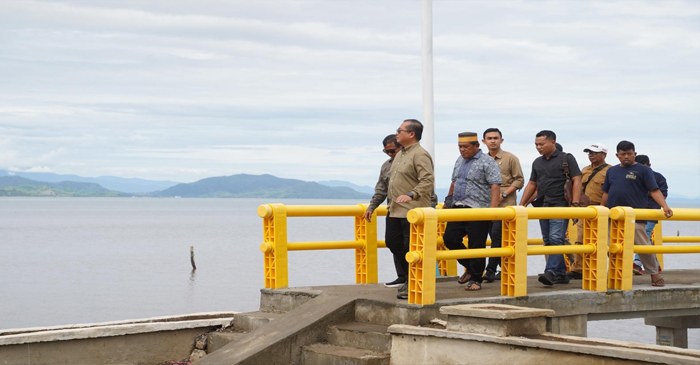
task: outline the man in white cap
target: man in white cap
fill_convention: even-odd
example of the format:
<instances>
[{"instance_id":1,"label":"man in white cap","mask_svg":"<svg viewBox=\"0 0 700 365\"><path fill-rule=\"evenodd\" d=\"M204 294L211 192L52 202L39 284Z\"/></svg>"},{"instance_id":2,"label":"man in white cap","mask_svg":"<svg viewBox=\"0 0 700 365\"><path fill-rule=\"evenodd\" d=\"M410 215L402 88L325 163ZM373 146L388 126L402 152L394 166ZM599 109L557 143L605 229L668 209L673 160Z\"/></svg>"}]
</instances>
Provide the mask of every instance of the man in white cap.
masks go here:
<instances>
[{"instance_id":1,"label":"man in white cap","mask_svg":"<svg viewBox=\"0 0 700 365\"><path fill-rule=\"evenodd\" d=\"M589 205L600 205L603 193L602 188L607 171L611 166L605 162L607 155L607 147L601 143L594 143L582 151L588 154L588 158L591 164L582 169L582 195L586 195L590 200ZM570 272L566 274L569 279L582 279L582 254L576 254L574 262ZM583 241L583 220L579 220L577 224L577 238L574 244L581 245Z\"/></svg>"}]
</instances>

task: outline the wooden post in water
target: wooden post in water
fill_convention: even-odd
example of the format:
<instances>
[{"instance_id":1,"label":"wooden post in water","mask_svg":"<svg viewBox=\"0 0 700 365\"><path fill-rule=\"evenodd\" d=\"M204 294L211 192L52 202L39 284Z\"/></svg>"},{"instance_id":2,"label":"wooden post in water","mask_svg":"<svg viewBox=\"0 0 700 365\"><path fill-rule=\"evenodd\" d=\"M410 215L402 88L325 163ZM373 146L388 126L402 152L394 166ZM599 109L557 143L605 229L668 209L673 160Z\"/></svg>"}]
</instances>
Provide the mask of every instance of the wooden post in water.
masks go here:
<instances>
[{"instance_id":1,"label":"wooden post in water","mask_svg":"<svg viewBox=\"0 0 700 365\"><path fill-rule=\"evenodd\" d=\"M190 246L191 259L191 263L193 270L195 270L197 269L194 258L194 250L193 246Z\"/></svg>"}]
</instances>

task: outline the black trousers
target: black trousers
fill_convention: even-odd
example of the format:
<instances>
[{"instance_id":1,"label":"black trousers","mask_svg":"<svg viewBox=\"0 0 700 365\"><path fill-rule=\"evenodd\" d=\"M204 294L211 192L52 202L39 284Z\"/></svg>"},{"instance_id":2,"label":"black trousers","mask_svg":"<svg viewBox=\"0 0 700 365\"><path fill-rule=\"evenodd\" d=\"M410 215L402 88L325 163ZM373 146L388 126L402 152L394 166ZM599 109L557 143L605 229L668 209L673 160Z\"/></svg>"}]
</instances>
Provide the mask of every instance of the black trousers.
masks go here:
<instances>
[{"instance_id":1,"label":"black trousers","mask_svg":"<svg viewBox=\"0 0 700 365\"><path fill-rule=\"evenodd\" d=\"M467 221L463 222L448 222L446 228L443 238L446 247L451 250L456 250L465 248L462 242L465 235L468 235L468 248L471 249L485 248L486 241L489 231L491 225L491 221ZM481 283L483 281L482 277L486 263L486 258L477 258L473 259L458 259L458 262L467 269L467 273L471 274L471 280Z\"/></svg>"},{"instance_id":2,"label":"black trousers","mask_svg":"<svg viewBox=\"0 0 700 365\"><path fill-rule=\"evenodd\" d=\"M490 232L491 241L491 248L502 248L502 220L497 220L493 222ZM496 272L498 267L501 263L501 257L490 257L486 269L491 271Z\"/></svg>"},{"instance_id":3,"label":"black trousers","mask_svg":"<svg viewBox=\"0 0 700 365\"><path fill-rule=\"evenodd\" d=\"M406 218L394 218L387 216L386 220L385 239L385 243L393 255L395 268L398 278L404 281L407 281L408 275L408 263L405 257L409 251L410 245L410 224Z\"/></svg>"}]
</instances>

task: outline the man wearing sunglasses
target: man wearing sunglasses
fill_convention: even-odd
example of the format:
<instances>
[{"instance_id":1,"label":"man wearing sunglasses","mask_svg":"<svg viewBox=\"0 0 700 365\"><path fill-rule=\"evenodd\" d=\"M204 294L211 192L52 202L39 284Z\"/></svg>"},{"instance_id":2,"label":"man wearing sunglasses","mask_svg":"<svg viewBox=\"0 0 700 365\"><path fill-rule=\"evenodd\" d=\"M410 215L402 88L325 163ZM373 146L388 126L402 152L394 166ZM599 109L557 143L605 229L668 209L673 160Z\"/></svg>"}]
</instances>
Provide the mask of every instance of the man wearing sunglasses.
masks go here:
<instances>
[{"instance_id":1,"label":"man wearing sunglasses","mask_svg":"<svg viewBox=\"0 0 700 365\"><path fill-rule=\"evenodd\" d=\"M434 167L431 155L420 145L423 129L422 123L414 119L406 119L397 130L396 137L397 141L402 147L401 151L397 153L391 165L387 196L389 213L386 222L385 241L393 256L399 282L404 281L398 291L397 298L402 299L408 298L408 265L405 256L409 250L410 238L410 224L406 218L408 211L414 208L431 206L431 198L434 193Z\"/></svg>"},{"instance_id":2,"label":"man wearing sunglasses","mask_svg":"<svg viewBox=\"0 0 700 365\"><path fill-rule=\"evenodd\" d=\"M370 223L374 210L387 198L390 175L390 169L395 156L401 149L401 145L397 143L396 134L392 134L385 137L383 141L383 152L390 158L383 163L380 169L380 173L379 178L375 186L375 192L371 200L364 217ZM399 277L392 282L385 283L385 287L399 287L406 282L406 277ZM401 272L399 266L395 262L397 273ZM392 201L388 200L387 204L390 205ZM387 214L386 218L388 219L389 215Z\"/></svg>"},{"instance_id":3,"label":"man wearing sunglasses","mask_svg":"<svg viewBox=\"0 0 700 365\"><path fill-rule=\"evenodd\" d=\"M395 133L385 137L383 141L383 152L390 158L383 163L380 169L380 173L379 178L375 186L375 192L371 200L364 217L369 223L375 209L387 198L389 181L389 175L392 163L396 155L401 149L401 145L397 142ZM384 284L388 287L399 287L402 283L392 282Z\"/></svg>"}]
</instances>

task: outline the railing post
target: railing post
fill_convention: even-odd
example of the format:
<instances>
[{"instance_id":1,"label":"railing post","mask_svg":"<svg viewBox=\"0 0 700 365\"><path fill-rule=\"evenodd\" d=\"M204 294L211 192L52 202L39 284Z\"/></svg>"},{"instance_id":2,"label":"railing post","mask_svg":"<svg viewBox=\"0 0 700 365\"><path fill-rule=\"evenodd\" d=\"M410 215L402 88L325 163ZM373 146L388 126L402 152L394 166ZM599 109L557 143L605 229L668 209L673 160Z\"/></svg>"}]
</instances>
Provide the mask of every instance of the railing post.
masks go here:
<instances>
[{"instance_id":1,"label":"railing post","mask_svg":"<svg viewBox=\"0 0 700 365\"><path fill-rule=\"evenodd\" d=\"M651 238L652 244L656 246L656 245L661 246L663 245L662 226L662 222L660 219L654 228ZM663 253L660 253L656 254L660 267L660 269L663 269Z\"/></svg>"},{"instance_id":2,"label":"railing post","mask_svg":"<svg viewBox=\"0 0 700 365\"><path fill-rule=\"evenodd\" d=\"M457 264L457 260L439 260L438 262L439 276L454 276L458 275ZM447 251L448 249L444 244L443 238L446 227L447 222L438 222L437 227L437 251ZM436 209L442 209L441 203Z\"/></svg>"},{"instance_id":3,"label":"railing post","mask_svg":"<svg viewBox=\"0 0 700 365\"><path fill-rule=\"evenodd\" d=\"M377 214L373 213L371 222L367 222L364 215L368 206L367 204L359 204L362 208L362 214L359 216L355 216L355 240L363 242L363 247L355 249L355 275L357 284L368 284L377 283L378 279L377 237Z\"/></svg>"},{"instance_id":4,"label":"railing post","mask_svg":"<svg viewBox=\"0 0 700 365\"><path fill-rule=\"evenodd\" d=\"M264 265L265 287L271 289L287 288L288 284L287 227L287 220L286 209L283 204L270 204L266 205L261 205L258 209L258 214L263 220L263 242L260 246L261 251L264 252Z\"/></svg>"},{"instance_id":5,"label":"railing post","mask_svg":"<svg viewBox=\"0 0 700 365\"><path fill-rule=\"evenodd\" d=\"M611 219L610 246L608 284L608 288L619 290L632 290L632 275L634 248L635 222L635 211L630 207L615 207L610 211Z\"/></svg>"},{"instance_id":6,"label":"railing post","mask_svg":"<svg viewBox=\"0 0 700 365\"><path fill-rule=\"evenodd\" d=\"M502 247L509 247L513 249L514 255L511 257L502 257L501 266L501 295L513 297L518 297L527 295L527 255L528 215L526 207L518 206L510 206L506 209L511 209L515 211L515 216L513 220L502 220Z\"/></svg>"},{"instance_id":7,"label":"railing post","mask_svg":"<svg viewBox=\"0 0 700 365\"><path fill-rule=\"evenodd\" d=\"M410 233L410 248L406 258L409 263L408 294L408 303L412 304L427 305L435 303L436 266L437 234L437 213L435 209L431 208L415 208L408 212L407 219L411 222Z\"/></svg>"},{"instance_id":8,"label":"railing post","mask_svg":"<svg viewBox=\"0 0 700 365\"><path fill-rule=\"evenodd\" d=\"M591 245L597 247L593 253L582 254L583 276L583 284L582 289L591 291L602 292L607 292L607 270L608 248L608 221L610 212L608 208L601 206L591 206L588 208L596 210L596 217L592 219L584 219L583 224L583 245Z\"/></svg>"}]
</instances>

